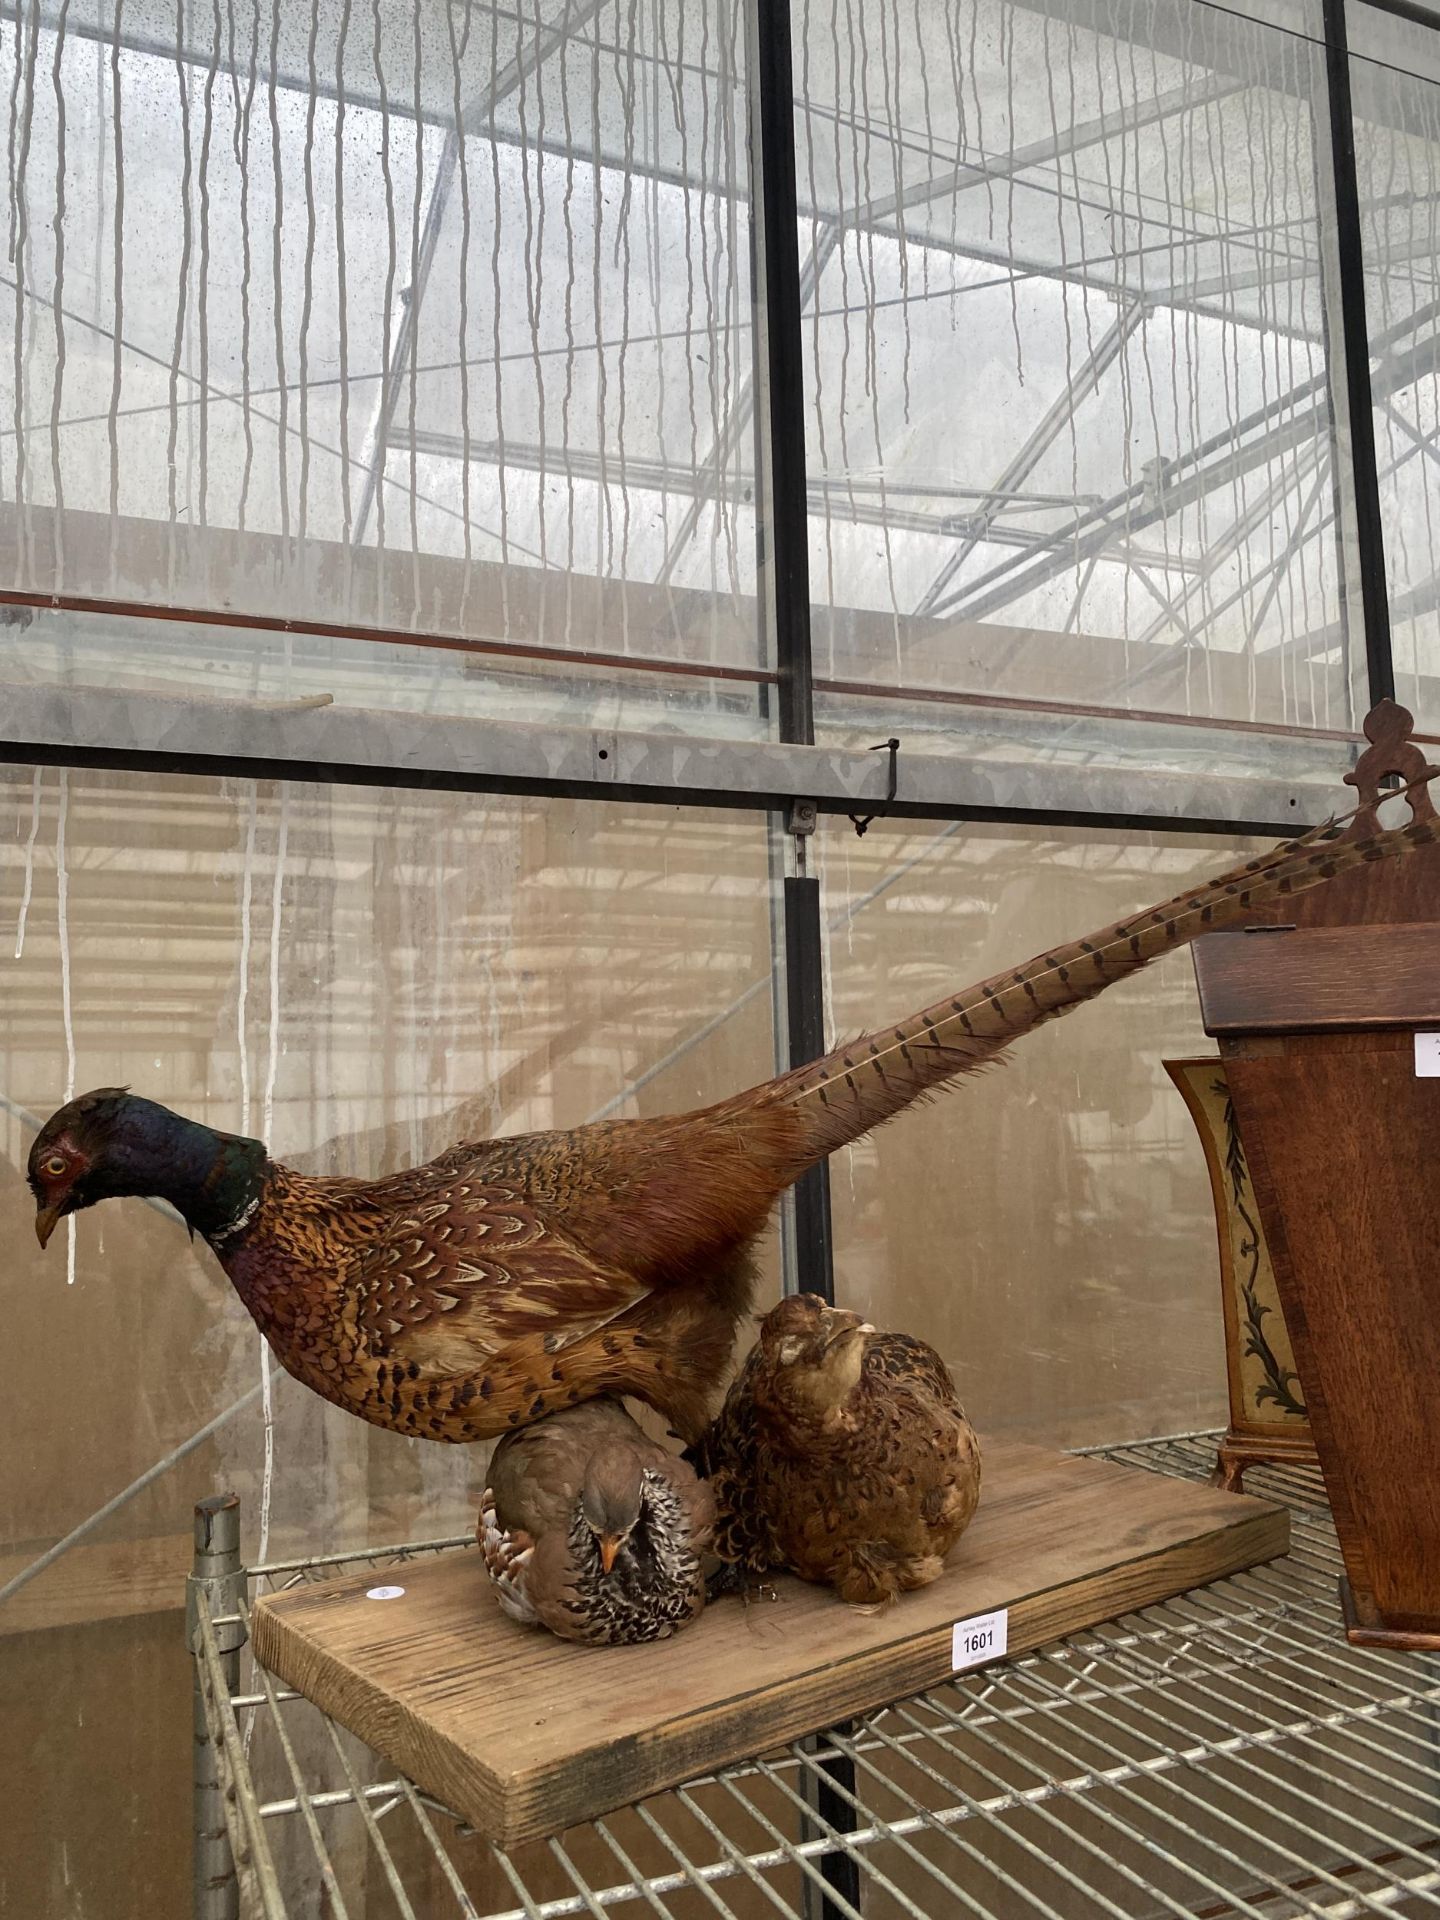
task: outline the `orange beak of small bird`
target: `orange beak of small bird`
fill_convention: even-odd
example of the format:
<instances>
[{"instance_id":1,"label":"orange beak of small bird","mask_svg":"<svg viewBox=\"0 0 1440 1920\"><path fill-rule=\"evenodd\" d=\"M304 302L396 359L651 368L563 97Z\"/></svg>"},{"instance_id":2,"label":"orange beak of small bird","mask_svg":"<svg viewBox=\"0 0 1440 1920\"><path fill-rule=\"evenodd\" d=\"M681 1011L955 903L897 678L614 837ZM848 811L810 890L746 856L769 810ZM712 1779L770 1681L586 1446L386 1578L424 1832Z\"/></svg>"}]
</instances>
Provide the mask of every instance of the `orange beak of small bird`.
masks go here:
<instances>
[{"instance_id":1,"label":"orange beak of small bird","mask_svg":"<svg viewBox=\"0 0 1440 1920\"><path fill-rule=\"evenodd\" d=\"M603 1574L608 1577L612 1570L622 1543L613 1535L605 1534L598 1537L598 1545Z\"/></svg>"},{"instance_id":2,"label":"orange beak of small bird","mask_svg":"<svg viewBox=\"0 0 1440 1920\"><path fill-rule=\"evenodd\" d=\"M46 1245L61 1217L61 1211L57 1206L38 1210L35 1222L36 1236L43 1251Z\"/></svg>"}]
</instances>

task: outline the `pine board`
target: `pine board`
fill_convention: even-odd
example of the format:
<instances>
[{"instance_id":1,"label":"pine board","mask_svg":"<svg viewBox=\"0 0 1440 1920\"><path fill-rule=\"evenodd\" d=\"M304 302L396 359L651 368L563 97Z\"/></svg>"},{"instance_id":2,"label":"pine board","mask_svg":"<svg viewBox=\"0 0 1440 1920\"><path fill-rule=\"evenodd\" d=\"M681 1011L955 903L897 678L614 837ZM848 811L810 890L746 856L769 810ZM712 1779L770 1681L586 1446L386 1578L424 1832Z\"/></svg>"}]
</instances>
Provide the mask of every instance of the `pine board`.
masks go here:
<instances>
[{"instance_id":1,"label":"pine board","mask_svg":"<svg viewBox=\"0 0 1440 1920\"><path fill-rule=\"evenodd\" d=\"M512 1623L500 1615L477 1552L460 1552L303 1586L259 1601L253 1616L259 1660L501 1846L540 1838L692 1777L947 1680L950 1674L953 1622L1008 1606L1011 1654L1276 1556L1289 1546L1288 1514L1270 1503L1094 1459L1069 1457L1026 1446L992 1443L985 1448L985 1485L979 1512L940 1580L878 1615L851 1611L827 1591L780 1580L776 1602L722 1600L675 1640L633 1648L587 1650ZM366 1591L380 1584L404 1586L403 1598L373 1600Z\"/></svg>"}]
</instances>

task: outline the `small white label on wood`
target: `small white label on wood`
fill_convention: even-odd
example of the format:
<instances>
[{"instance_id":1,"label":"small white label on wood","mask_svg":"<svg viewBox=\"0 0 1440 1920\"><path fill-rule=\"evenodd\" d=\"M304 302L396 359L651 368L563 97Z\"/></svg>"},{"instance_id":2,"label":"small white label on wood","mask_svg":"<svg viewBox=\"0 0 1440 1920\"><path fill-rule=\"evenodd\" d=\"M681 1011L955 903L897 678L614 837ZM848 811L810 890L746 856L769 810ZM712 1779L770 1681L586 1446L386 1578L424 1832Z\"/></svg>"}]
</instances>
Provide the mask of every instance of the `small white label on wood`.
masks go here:
<instances>
[{"instance_id":1,"label":"small white label on wood","mask_svg":"<svg viewBox=\"0 0 1440 1920\"><path fill-rule=\"evenodd\" d=\"M1008 1608L995 1611L955 1623L952 1630L952 1670L959 1671L1005 1656L1008 1643Z\"/></svg>"},{"instance_id":2,"label":"small white label on wood","mask_svg":"<svg viewBox=\"0 0 1440 1920\"><path fill-rule=\"evenodd\" d=\"M367 1590L366 1597L372 1600L388 1600L403 1597L405 1590L402 1586L382 1585Z\"/></svg>"},{"instance_id":3,"label":"small white label on wood","mask_svg":"<svg viewBox=\"0 0 1440 1920\"><path fill-rule=\"evenodd\" d=\"M1415 1072L1417 1077L1440 1077L1440 1032L1416 1032L1414 1036Z\"/></svg>"}]
</instances>

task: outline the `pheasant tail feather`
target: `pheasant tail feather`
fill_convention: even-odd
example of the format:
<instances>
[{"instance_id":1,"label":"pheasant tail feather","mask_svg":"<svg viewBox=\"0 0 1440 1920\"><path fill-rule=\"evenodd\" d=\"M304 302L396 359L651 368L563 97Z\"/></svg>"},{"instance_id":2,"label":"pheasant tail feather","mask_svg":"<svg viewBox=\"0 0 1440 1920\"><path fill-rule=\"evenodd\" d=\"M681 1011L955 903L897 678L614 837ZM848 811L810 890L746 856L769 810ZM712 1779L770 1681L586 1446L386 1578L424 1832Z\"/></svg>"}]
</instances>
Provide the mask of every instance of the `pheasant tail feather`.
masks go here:
<instances>
[{"instance_id":1,"label":"pheasant tail feather","mask_svg":"<svg viewBox=\"0 0 1440 1920\"><path fill-rule=\"evenodd\" d=\"M835 1151L945 1083L996 1061L1016 1038L1080 1004L1199 934L1234 925L1263 904L1315 887L1359 865L1405 854L1440 839L1440 819L1422 818L1360 840L1338 840L1332 824L1281 845L1208 883L1152 909L1038 956L1025 966L992 977L935 1004L891 1028L861 1037L777 1079L763 1090L762 1104L786 1108L802 1120L803 1166Z\"/></svg>"}]
</instances>

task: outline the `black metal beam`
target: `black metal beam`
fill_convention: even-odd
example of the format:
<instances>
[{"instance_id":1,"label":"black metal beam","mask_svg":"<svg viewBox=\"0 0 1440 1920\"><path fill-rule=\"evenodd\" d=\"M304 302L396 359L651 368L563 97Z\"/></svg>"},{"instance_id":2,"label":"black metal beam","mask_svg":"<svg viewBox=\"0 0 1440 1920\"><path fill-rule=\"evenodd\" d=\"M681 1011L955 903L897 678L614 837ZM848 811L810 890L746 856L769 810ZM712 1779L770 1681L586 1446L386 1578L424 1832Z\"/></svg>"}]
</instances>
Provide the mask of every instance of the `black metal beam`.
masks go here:
<instances>
[{"instance_id":1,"label":"black metal beam","mask_svg":"<svg viewBox=\"0 0 1440 1920\"><path fill-rule=\"evenodd\" d=\"M818 878L787 877L784 881L784 916L789 1062L793 1068L807 1064L826 1052L823 997L823 942ZM794 1189L799 1289L834 1300L832 1230L829 1197L828 1162L822 1162L803 1176Z\"/></svg>"},{"instance_id":2,"label":"black metal beam","mask_svg":"<svg viewBox=\"0 0 1440 1920\"><path fill-rule=\"evenodd\" d=\"M1370 341L1365 296L1363 240L1356 159L1345 0L1323 0L1327 92L1330 127L1340 312L1359 573L1358 583L1350 579L1342 563L1340 592L1345 605L1354 599L1357 585L1364 626L1369 705L1395 694L1388 588L1374 431Z\"/></svg>"},{"instance_id":3,"label":"black metal beam","mask_svg":"<svg viewBox=\"0 0 1440 1920\"><path fill-rule=\"evenodd\" d=\"M810 581L801 282L797 202L790 0L763 0L758 6L753 51L755 112L752 119L752 179L758 175L759 203L752 215L752 270L757 302L764 303L756 355L763 402L756 410L758 464L765 481L757 522L758 559L762 581L768 580L776 666L780 676L778 717L783 741L813 744Z\"/></svg>"},{"instance_id":4,"label":"black metal beam","mask_svg":"<svg viewBox=\"0 0 1440 1920\"><path fill-rule=\"evenodd\" d=\"M303 784L378 787L398 791L439 791L707 809L775 813L784 809L786 795L756 791L728 792L678 786L657 793L656 788L568 778L530 778L446 772L403 765L379 766L146 749L104 748L0 737L0 765L49 766L188 776L206 779L289 780ZM1050 830L1076 828L1110 835L1139 832L1211 834L1221 837L1286 837L1298 831L1295 817L1177 816L1171 814L1038 806L1032 808L895 801L886 817L939 822L962 821ZM818 801L820 814L850 814L857 802L836 797Z\"/></svg>"}]
</instances>

